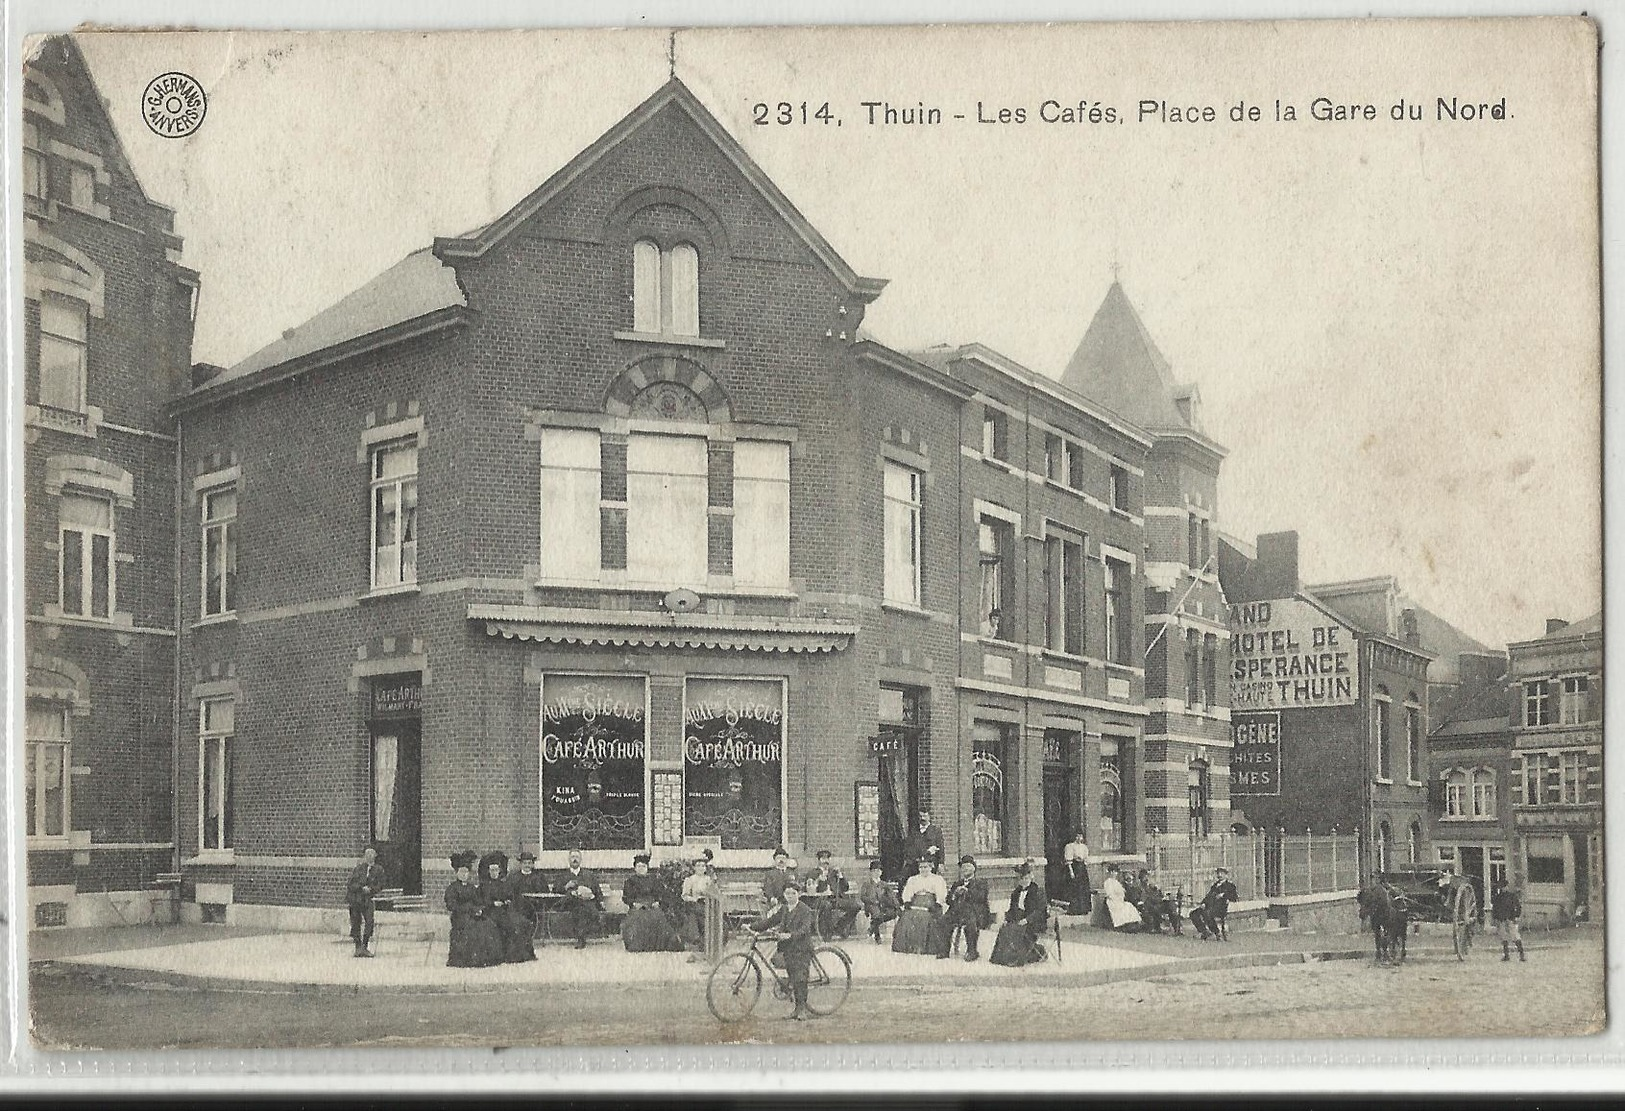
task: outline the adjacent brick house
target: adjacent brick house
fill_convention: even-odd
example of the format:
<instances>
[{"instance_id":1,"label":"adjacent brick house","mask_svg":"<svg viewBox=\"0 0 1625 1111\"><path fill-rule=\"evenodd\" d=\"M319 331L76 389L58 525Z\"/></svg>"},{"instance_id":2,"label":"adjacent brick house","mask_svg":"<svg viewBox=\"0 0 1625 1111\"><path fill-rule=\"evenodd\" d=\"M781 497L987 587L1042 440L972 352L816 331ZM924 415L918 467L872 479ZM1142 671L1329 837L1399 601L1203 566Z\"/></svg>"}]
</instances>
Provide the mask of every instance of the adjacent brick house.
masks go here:
<instances>
[{"instance_id":1,"label":"adjacent brick house","mask_svg":"<svg viewBox=\"0 0 1625 1111\"><path fill-rule=\"evenodd\" d=\"M1272 759L1273 775L1233 799L1254 828L1294 833L1361 832L1363 871L1384 870L1433 859L1427 850L1428 668L1434 655L1421 646L1412 611L1400 608L1397 585L1387 578L1305 588L1299 577L1296 532L1261 535L1252 551L1226 538L1220 549L1220 572L1229 604L1232 639L1231 700L1234 727Z\"/></svg>"},{"instance_id":2,"label":"adjacent brick house","mask_svg":"<svg viewBox=\"0 0 1625 1111\"><path fill-rule=\"evenodd\" d=\"M1215 576L1159 538L1154 559L1180 567L1148 595L1146 498L1206 521L1221 453L1186 416L1157 432L981 346L899 353L859 332L865 309L885 283L856 274L683 85L674 79L505 215L469 236L438 240L232 369L197 367L193 388L175 403L182 457L179 550L204 565L181 576L180 851L197 903L233 906L232 918L295 921L286 908L332 906L360 844L375 837L402 888L433 891L459 847L536 847L548 867L577 845L597 867L625 869L633 852L714 850L723 868L765 866L775 845L901 865L904 828L929 809L954 854L974 850L999 875L1027 856L1052 859L1080 823L1106 852L1133 852L1142 829L1197 813L1167 780L1204 752L1222 774L1223 697L1171 698L1164 670L1148 685L1145 642L1167 625L1209 636L1205 668L1224 667ZM231 528L231 579L208 570ZM1200 796L1203 822L1226 803L1222 786ZM1147 761L1147 716L1158 721L1158 759ZM1116 285L1101 312L1114 319L1128 303Z\"/></svg>"},{"instance_id":3,"label":"adjacent brick house","mask_svg":"<svg viewBox=\"0 0 1625 1111\"><path fill-rule=\"evenodd\" d=\"M174 575L176 444L166 405L183 386L189 364L197 275L178 263L181 241L173 233L173 212L148 198L133 173L80 53L70 37L45 39L25 65L22 102L24 210L24 586L27 662L21 833L26 837L28 897L35 925L83 925L144 920L153 914L155 881L173 867L172 784L175 699Z\"/></svg>"}]
</instances>

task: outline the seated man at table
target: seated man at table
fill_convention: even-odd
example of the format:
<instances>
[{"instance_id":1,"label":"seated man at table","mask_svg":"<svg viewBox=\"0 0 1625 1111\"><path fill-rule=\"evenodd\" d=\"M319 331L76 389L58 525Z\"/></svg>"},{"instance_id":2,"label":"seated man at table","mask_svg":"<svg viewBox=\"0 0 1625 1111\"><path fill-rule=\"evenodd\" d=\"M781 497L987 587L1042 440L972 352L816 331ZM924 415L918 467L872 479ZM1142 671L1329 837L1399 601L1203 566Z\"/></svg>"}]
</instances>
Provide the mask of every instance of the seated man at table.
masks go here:
<instances>
[{"instance_id":1,"label":"seated man at table","mask_svg":"<svg viewBox=\"0 0 1625 1111\"><path fill-rule=\"evenodd\" d=\"M851 894L847 880L832 864L832 853L826 849L816 853L817 867L803 879L803 895L811 898L814 906L819 908L819 930L823 937L836 937L844 941L849 935L861 905Z\"/></svg>"},{"instance_id":2,"label":"seated man at table","mask_svg":"<svg viewBox=\"0 0 1625 1111\"><path fill-rule=\"evenodd\" d=\"M863 881L860 890L860 901L869 923L869 931L875 943L881 943L880 930L883 925L896 919L901 912L895 885L884 881L882 861L874 860L870 862L868 878Z\"/></svg>"},{"instance_id":3,"label":"seated man at table","mask_svg":"<svg viewBox=\"0 0 1625 1111\"><path fill-rule=\"evenodd\" d=\"M762 892L768 913L783 902L783 892L786 884L795 878L791 869L788 850L782 846L774 850L773 859L773 867L762 880Z\"/></svg>"},{"instance_id":4,"label":"seated man at table","mask_svg":"<svg viewBox=\"0 0 1625 1111\"><path fill-rule=\"evenodd\" d=\"M602 890L596 873L583 867L581 850L573 848L568 855L569 866L566 872L555 878L553 891L566 897L561 903L559 912L564 916L577 940L576 949L585 948L588 933L596 931L603 911Z\"/></svg>"}]
</instances>

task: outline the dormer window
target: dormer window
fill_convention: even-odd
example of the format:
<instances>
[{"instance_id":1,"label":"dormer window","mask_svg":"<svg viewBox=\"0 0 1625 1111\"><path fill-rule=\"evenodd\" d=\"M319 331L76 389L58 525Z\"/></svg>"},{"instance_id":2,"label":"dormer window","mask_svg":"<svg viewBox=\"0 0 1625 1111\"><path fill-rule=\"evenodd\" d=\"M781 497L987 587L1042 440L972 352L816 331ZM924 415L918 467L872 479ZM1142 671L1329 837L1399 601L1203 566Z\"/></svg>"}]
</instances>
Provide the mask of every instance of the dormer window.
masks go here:
<instances>
[{"instance_id":1,"label":"dormer window","mask_svg":"<svg viewBox=\"0 0 1625 1111\"><path fill-rule=\"evenodd\" d=\"M651 240L638 240L633 247L634 277L634 330L639 333L696 337L700 334L698 253L692 245L682 243L665 251Z\"/></svg>"}]
</instances>

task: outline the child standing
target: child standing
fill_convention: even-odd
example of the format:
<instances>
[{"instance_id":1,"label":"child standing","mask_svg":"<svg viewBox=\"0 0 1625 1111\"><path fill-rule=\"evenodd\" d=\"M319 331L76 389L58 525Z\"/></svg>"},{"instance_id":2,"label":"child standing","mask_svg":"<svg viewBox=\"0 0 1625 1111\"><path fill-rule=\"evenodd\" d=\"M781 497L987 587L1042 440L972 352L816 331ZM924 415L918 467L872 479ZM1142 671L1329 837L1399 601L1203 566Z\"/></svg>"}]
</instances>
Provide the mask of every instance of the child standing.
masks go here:
<instances>
[{"instance_id":1,"label":"child standing","mask_svg":"<svg viewBox=\"0 0 1625 1111\"><path fill-rule=\"evenodd\" d=\"M1521 896L1518 890L1508 883L1496 890L1492 897L1492 917L1503 948L1502 962L1510 961L1510 948L1515 945L1521 962L1526 960L1524 946L1521 937L1520 921L1522 912Z\"/></svg>"}]
</instances>

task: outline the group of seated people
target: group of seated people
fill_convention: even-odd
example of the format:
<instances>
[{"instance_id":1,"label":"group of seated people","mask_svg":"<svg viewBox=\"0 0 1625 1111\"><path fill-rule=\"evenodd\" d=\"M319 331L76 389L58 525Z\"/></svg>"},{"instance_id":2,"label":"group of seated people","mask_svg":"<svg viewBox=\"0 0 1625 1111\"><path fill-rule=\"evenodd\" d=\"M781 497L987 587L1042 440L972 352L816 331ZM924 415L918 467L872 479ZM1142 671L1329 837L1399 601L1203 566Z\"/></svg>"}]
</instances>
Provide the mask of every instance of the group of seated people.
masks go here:
<instances>
[{"instance_id":1,"label":"group of seated people","mask_svg":"<svg viewBox=\"0 0 1625 1111\"><path fill-rule=\"evenodd\" d=\"M1123 932L1141 932L1162 933L1165 927L1174 935L1182 935L1180 897L1168 897L1151 879L1148 868L1131 871L1114 863L1108 865L1102 891L1112 930ZM1217 868L1214 880L1200 902L1190 913L1190 920L1201 940L1217 939L1228 940L1227 919L1229 904L1239 898L1238 892L1226 868Z\"/></svg>"},{"instance_id":2,"label":"group of seated people","mask_svg":"<svg viewBox=\"0 0 1625 1111\"><path fill-rule=\"evenodd\" d=\"M868 932L878 945L883 925L895 921L891 950L948 959L962 937L966 962L979 960L981 935L995 924L988 888L972 855L961 856L953 882L939 872L934 851L918 860L902 888L883 879L881 861L872 861L856 895L827 850L818 851L814 869L799 876L787 850L780 847L760 888L767 913L784 905L786 888L793 885L813 909L818 935L839 940L850 938L860 911L866 915ZM520 853L518 870L510 874L508 856L496 850L478 859L471 850L451 856L456 877L446 890L445 905L451 918L450 967L482 967L536 959L533 940L544 902L582 949L604 915L603 888L596 874L583 866L581 850L571 850L567 869L550 877L536 870L534 853ZM709 848L694 860L669 862L655 875L649 853L637 854L621 892L627 911L619 932L627 952L673 952L703 948L706 900L720 897ZM1111 863L1101 889L1113 930L1182 934L1180 900L1168 896L1151 881L1148 869L1132 871ZM989 960L996 965L1020 966L1048 959L1040 939L1050 916L1050 902L1029 861L1021 864ZM1226 938L1226 911L1238 892L1223 868L1189 918L1201 938ZM1087 893L1088 879L1069 866L1067 879Z\"/></svg>"}]
</instances>

